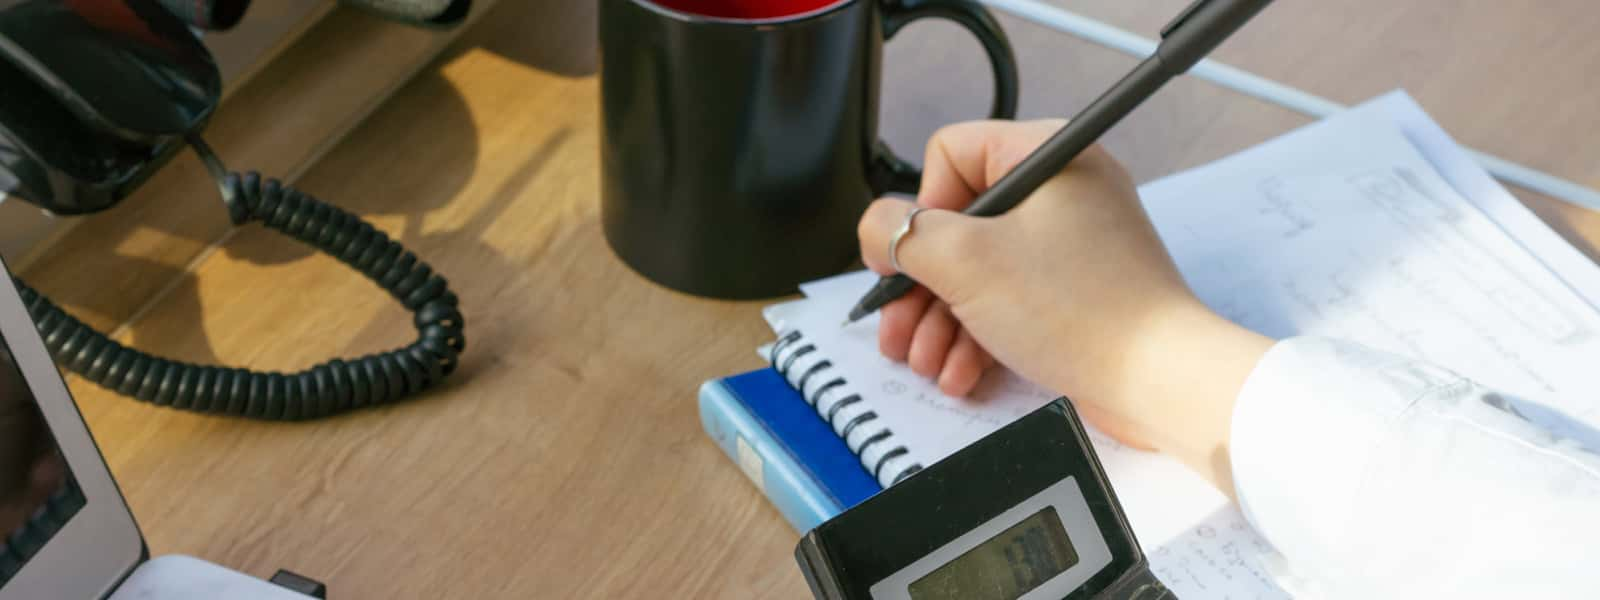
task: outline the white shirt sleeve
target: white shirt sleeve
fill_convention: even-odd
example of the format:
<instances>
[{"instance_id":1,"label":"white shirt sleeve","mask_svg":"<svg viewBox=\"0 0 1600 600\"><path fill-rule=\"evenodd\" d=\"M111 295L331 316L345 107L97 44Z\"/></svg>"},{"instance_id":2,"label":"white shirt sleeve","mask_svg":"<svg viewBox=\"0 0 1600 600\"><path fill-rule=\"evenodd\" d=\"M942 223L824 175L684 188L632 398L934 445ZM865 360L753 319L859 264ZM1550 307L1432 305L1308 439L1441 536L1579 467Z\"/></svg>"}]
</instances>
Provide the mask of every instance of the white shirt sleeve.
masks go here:
<instances>
[{"instance_id":1,"label":"white shirt sleeve","mask_svg":"<svg viewBox=\"0 0 1600 600\"><path fill-rule=\"evenodd\" d=\"M1600 598L1600 482L1600 432L1541 406L1494 392L1436 366L1333 340L1304 337L1280 341L1263 357L1240 391L1231 426L1231 458L1237 494L1246 517L1283 556L1293 586L1311 598Z\"/></svg>"}]
</instances>

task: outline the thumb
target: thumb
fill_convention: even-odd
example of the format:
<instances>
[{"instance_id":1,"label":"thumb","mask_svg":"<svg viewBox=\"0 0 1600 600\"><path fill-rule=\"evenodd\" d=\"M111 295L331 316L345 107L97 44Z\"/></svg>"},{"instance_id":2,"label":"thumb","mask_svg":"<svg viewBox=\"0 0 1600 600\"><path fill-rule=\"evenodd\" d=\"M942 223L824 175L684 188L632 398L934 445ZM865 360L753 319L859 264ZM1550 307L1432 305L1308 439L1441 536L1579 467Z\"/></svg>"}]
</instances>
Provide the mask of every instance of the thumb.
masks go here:
<instances>
[{"instance_id":1,"label":"thumb","mask_svg":"<svg viewBox=\"0 0 1600 600\"><path fill-rule=\"evenodd\" d=\"M966 293L977 285L990 245L986 241L987 224L981 219L942 209L926 209L916 215L908 232L901 236L895 251L902 271L950 304L960 304L966 297ZM881 275L896 274L890 255L890 245L895 235L907 222L907 217L917 205L909 200L881 199L870 205L859 223L858 232L863 260L868 267Z\"/></svg>"}]
</instances>

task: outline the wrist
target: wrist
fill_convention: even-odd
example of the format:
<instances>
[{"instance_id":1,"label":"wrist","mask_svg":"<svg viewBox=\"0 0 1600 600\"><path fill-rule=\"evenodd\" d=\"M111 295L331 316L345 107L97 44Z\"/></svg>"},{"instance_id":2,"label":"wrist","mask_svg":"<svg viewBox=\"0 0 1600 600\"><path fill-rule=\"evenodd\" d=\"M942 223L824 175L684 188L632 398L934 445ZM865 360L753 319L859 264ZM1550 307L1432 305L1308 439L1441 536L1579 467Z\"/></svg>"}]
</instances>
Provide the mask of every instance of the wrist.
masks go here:
<instances>
[{"instance_id":1,"label":"wrist","mask_svg":"<svg viewBox=\"0 0 1600 600\"><path fill-rule=\"evenodd\" d=\"M1240 388L1274 341L1221 317L1197 301L1177 306L1152 317L1139 339L1131 343L1129 366L1134 371L1126 374L1123 405L1131 409L1126 417L1147 440L1147 444L1180 460L1213 482L1220 489L1231 494L1232 486L1228 455L1232 415Z\"/></svg>"}]
</instances>

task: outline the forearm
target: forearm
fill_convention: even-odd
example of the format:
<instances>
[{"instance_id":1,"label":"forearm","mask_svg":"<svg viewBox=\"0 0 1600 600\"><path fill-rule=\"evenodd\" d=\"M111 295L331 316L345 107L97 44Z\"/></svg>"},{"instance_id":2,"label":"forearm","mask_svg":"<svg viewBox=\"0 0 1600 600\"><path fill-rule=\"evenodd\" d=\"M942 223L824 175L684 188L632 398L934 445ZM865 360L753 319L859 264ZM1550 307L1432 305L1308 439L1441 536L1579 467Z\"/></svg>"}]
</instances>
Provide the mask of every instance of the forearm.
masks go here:
<instances>
[{"instance_id":1,"label":"forearm","mask_svg":"<svg viewBox=\"0 0 1600 600\"><path fill-rule=\"evenodd\" d=\"M1106 406L1126 407L1123 417L1135 439L1143 438L1147 445L1177 458L1226 493L1234 494L1229 455L1230 428L1236 400L1242 385L1274 341L1228 321L1196 302L1154 315L1136 329L1135 338L1126 343L1126 358L1121 369L1108 375Z\"/></svg>"}]
</instances>

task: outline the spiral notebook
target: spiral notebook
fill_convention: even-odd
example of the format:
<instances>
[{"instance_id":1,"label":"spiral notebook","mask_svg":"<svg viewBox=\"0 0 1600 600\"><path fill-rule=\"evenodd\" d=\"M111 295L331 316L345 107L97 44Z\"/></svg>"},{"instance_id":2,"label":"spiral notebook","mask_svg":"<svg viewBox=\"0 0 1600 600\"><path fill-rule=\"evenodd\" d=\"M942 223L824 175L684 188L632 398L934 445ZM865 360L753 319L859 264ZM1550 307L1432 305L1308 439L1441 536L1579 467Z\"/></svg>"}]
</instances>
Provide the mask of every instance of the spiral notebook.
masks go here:
<instances>
[{"instance_id":1,"label":"spiral notebook","mask_svg":"<svg viewBox=\"0 0 1600 600\"><path fill-rule=\"evenodd\" d=\"M1271 337L1322 334L1441 364L1493 387L1560 410L1580 421L1600 428L1600 380L1584 358L1600 354L1600 270L1488 176L1408 95L1395 92L1217 162L1141 186L1140 196L1182 274L1203 302L1237 322ZM863 271L802 285L807 299L768 307L765 315L779 338L764 354L804 400L845 442L880 484L887 487L1052 399L1051 394L1002 369L987 374L971 400L945 397L932 382L879 355L874 318L842 329L838 322L876 277ZM1225 496L1171 458L1126 448L1091 430L1097 452L1158 577L1182 597L1288 598L1275 572L1278 557Z\"/></svg>"},{"instance_id":2,"label":"spiral notebook","mask_svg":"<svg viewBox=\"0 0 1600 600\"><path fill-rule=\"evenodd\" d=\"M773 366L859 458L863 468L884 488L895 484L943 457L928 451L939 448L958 449L1056 397L1001 370L986 378L975 396L984 400L967 402L942 396L930 382L876 353L876 341L859 339L876 335L873 323L858 324L846 329L800 325L817 313L830 314L824 308L833 302L804 301L767 308L766 316L780 331L777 341L762 350ZM863 273L815 283L823 288L872 280ZM950 418L927 418L919 413L930 408Z\"/></svg>"},{"instance_id":3,"label":"spiral notebook","mask_svg":"<svg viewBox=\"0 0 1600 600\"><path fill-rule=\"evenodd\" d=\"M807 299L767 307L763 313L779 338L761 350L776 371L859 459L860 466L884 488L896 483L1058 397L1003 368L987 372L970 398L952 398L941 393L934 382L913 372L907 365L886 359L878 352L876 316L841 329L841 316L877 278L869 272L856 272L802 285ZM1123 446L1090 428L1089 434L1140 540L1172 540L1186 530L1221 515L1213 530L1235 532L1227 498L1176 460ZM1258 540L1242 539L1240 549Z\"/></svg>"},{"instance_id":4,"label":"spiral notebook","mask_svg":"<svg viewBox=\"0 0 1600 600\"><path fill-rule=\"evenodd\" d=\"M862 465L882 487L888 487L923 469L923 464L911 457L908 449L872 408L859 389L837 373L831 361L799 330L784 331L767 350L768 357L775 371L785 378L789 383L860 460Z\"/></svg>"}]
</instances>

